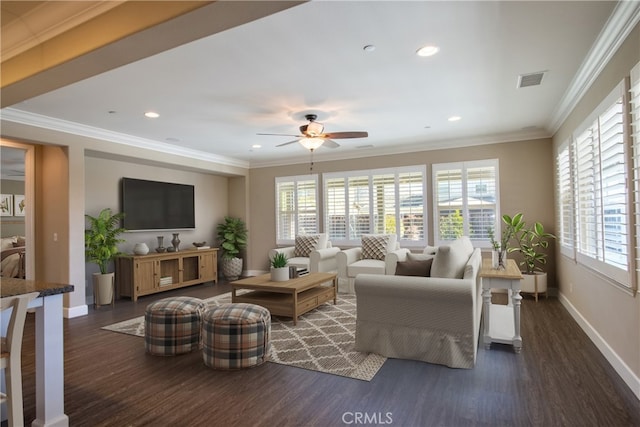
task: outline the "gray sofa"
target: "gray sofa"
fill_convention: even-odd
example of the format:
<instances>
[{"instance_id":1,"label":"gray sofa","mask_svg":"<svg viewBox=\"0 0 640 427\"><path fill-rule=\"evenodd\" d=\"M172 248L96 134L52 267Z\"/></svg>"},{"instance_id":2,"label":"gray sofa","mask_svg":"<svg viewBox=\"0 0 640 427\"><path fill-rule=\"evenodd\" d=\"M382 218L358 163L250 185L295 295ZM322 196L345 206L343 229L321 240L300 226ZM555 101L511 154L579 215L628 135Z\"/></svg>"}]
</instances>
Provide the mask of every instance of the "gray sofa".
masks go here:
<instances>
[{"instance_id":1,"label":"gray sofa","mask_svg":"<svg viewBox=\"0 0 640 427\"><path fill-rule=\"evenodd\" d=\"M455 368L474 368L476 360L482 305L480 277L481 253L479 248L474 249L468 238L464 237L446 246L438 247L431 266L431 277L360 274L355 278L355 290L357 298L356 350L375 353L388 357L423 361Z\"/></svg>"}]
</instances>

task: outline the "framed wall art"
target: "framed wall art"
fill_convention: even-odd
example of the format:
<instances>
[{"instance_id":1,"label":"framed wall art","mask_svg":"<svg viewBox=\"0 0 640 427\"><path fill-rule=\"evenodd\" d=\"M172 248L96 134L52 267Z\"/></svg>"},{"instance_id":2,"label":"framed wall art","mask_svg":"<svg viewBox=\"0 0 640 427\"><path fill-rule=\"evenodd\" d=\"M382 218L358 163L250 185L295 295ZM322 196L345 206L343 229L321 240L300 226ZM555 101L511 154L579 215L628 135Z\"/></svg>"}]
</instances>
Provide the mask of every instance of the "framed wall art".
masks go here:
<instances>
[{"instance_id":1,"label":"framed wall art","mask_svg":"<svg viewBox=\"0 0 640 427\"><path fill-rule=\"evenodd\" d=\"M17 194L13 196L14 213L13 211L13 216L25 216L25 197L26 196Z\"/></svg>"},{"instance_id":2,"label":"framed wall art","mask_svg":"<svg viewBox=\"0 0 640 427\"><path fill-rule=\"evenodd\" d=\"M13 216L13 196L9 194L1 194L0 197L0 216Z\"/></svg>"}]
</instances>

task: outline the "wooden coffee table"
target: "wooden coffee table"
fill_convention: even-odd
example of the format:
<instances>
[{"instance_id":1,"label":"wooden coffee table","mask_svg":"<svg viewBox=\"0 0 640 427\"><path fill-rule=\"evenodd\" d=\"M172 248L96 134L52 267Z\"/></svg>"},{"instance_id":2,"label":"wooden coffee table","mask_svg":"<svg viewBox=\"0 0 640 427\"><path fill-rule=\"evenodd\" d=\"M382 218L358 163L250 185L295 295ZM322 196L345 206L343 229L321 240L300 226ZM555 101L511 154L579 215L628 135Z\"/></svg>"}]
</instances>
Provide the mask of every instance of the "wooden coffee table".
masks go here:
<instances>
[{"instance_id":1,"label":"wooden coffee table","mask_svg":"<svg viewBox=\"0 0 640 427\"><path fill-rule=\"evenodd\" d=\"M295 326L297 322L297 317L332 299L337 304L337 275L333 273L310 273L301 277L279 282L271 281L270 274L266 274L247 278L231 282L232 290L232 302L238 302L256 304L267 308L272 315L292 317ZM251 292L236 294L239 289L251 290ZM322 286L322 284L331 281L331 286Z\"/></svg>"}]
</instances>

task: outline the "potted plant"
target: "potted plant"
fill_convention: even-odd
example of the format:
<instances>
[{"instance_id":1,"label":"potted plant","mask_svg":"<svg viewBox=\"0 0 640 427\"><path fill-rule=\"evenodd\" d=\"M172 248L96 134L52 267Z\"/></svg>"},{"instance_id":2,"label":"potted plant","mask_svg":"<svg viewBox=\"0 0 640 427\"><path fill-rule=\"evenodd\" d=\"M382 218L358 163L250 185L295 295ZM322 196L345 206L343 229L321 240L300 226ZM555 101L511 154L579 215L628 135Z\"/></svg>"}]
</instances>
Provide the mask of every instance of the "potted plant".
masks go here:
<instances>
[{"instance_id":1,"label":"potted plant","mask_svg":"<svg viewBox=\"0 0 640 427\"><path fill-rule=\"evenodd\" d=\"M279 252L272 257L271 262L271 281L285 281L289 279L289 270L287 266L288 259L285 253Z\"/></svg>"},{"instance_id":2,"label":"potted plant","mask_svg":"<svg viewBox=\"0 0 640 427\"><path fill-rule=\"evenodd\" d=\"M509 252L515 251L520 253L522 257L520 264L524 278L522 285L522 291L535 293L536 301L539 293L546 293L547 289L547 273L543 270L542 266L546 264L547 254L543 251L548 248L550 239L556 239L553 234L545 232L543 225L539 222L535 222L531 226L527 226L522 213L518 213L511 217L508 215L503 215L503 221L507 227L507 232L511 234L511 240L516 241L516 246L509 248Z\"/></svg>"},{"instance_id":3,"label":"potted plant","mask_svg":"<svg viewBox=\"0 0 640 427\"><path fill-rule=\"evenodd\" d=\"M245 223L239 218L225 216L224 221L217 226L217 236L219 240L222 251L222 260L221 264L223 273L227 280L237 280L242 273L243 261L240 257L241 251L245 249L247 245L247 231Z\"/></svg>"},{"instance_id":4,"label":"potted plant","mask_svg":"<svg viewBox=\"0 0 640 427\"><path fill-rule=\"evenodd\" d=\"M104 208L96 217L89 215L85 215L89 222L89 228L85 230L85 249L86 261L96 263L101 271L93 274L94 298L94 303L96 306L113 303L114 294L114 272L108 272L109 265L113 259L121 254L117 246L118 243L124 242L124 240L117 237L127 230L120 227L120 222L125 214L119 213L113 214L110 208Z\"/></svg>"}]
</instances>

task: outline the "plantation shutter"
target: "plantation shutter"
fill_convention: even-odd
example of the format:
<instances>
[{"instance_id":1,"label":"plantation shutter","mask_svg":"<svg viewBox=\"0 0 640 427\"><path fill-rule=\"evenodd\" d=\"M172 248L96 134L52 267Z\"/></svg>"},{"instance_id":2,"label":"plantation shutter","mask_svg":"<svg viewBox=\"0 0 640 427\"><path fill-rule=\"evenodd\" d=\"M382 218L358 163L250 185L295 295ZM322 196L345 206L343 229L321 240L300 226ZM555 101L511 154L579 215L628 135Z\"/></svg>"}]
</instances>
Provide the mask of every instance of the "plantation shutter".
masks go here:
<instances>
[{"instance_id":1,"label":"plantation shutter","mask_svg":"<svg viewBox=\"0 0 640 427\"><path fill-rule=\"evenodd\" d=\"M282 177L276 178L276 238L277 244L294 244L296 235L301 234L310 234L318 232L317 193L317 175L311 177L307 175L299 177Z\"/></svg>"},{"instance_id":2,"label":"plantation shutter","mask_svg":"<svg viewBox=\"0 0 640 427\"><path fill-rule=\"evenodd\" d=\"M640 279L640 260L638 257L640 253L640 62L631 70L630 79L630 88L631 130L633 150L633 171L636 233L635 252L636 280L633 288L637 290L637 284Z\"/></svg>"},{"instance_id":3,"label":"plantation shutter","mask_svg":"<svg viewBox=\"0 0 640 427\"><path fill-rule=\"evenodd\" d=\"M557 189L558 223L557 225L558 233L557 237L560 243L561 253L575 259L574 238L574 211L573 188L573 179L571 173L571 152L569 143L566 142L559 147L559 151L556 157L556 177Z\"/></svg>"}]
</instances>

